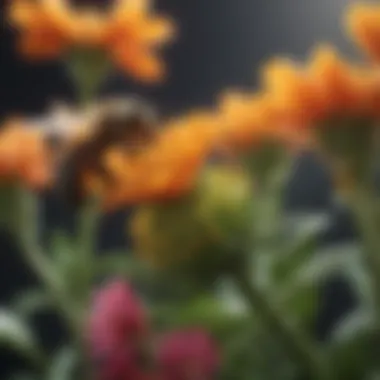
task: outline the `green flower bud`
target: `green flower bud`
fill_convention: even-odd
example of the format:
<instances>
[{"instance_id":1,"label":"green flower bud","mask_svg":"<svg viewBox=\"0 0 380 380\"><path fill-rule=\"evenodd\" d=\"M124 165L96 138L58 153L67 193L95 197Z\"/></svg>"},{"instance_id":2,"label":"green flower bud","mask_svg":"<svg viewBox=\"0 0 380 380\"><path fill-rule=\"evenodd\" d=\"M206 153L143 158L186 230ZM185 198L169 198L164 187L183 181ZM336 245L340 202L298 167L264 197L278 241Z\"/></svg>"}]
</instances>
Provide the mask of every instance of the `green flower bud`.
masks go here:
<instances>
[{"instance_id":1,"label":"green flower bud","mask_svg":"<svg viewBox=\"0 0 380 380\"><path fill-rule=\"evenodd\" d=\"M228 166L213 166L205 169L201 176L197 185L191 193L179 199L163 203L140 206L132 221L132 233L137 253L153 266L160 269L181 271L191 273L218 273L224 268L228 268L235 264L241 257L240 253L245 250L251 239L251 232L252 188L250 178L239 168Z\"/></svg>"}]
</instances>

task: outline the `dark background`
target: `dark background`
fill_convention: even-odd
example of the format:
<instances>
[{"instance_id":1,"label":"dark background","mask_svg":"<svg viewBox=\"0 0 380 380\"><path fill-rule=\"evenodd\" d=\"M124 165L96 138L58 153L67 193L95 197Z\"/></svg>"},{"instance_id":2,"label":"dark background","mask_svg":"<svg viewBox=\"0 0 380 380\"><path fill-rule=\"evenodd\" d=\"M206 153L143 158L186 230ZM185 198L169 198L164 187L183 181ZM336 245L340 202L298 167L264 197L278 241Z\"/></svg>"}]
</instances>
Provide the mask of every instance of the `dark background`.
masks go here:
<instances>
[{"instance_id":1,"label":"dark background","mask_svg":"<svg viewBox=\"0 0 380 380\"><path fill-rule=\"evenodd\" d=\"M226 88L243 88L252 87L257 79L255 71L268 58L277 54L289 54L297 58L303 58L314 44L321 42L332 42L347 54L354 55L354 49L349 40L345 38L342 29L342 10L351 1L345 0L158 0L157 7L168 12L179 22L181 35L178 43L168 50L167 57L171 75L167 85L155 88L141 88L116 74L110 79L103 90L104 93L138 93L153 101L164 114L176 113L194 106L211 104L219 92ZM52 100L72 100L73 91L60 63L34 65L26 64L20 60L14 50L13 38L4 21L4 1L2 1L0 47L0 118L13 113L33 114L43 112ZM333 202L330 196L329 178L312 157L306 156L301 158L295 174L289 186L287 200L289 208L313 211L328 211L332 218L331 228L321 237L321 244L328 244L352 238L353 234L350 218L344 210ZM19 258L15 244L4 233L0 237L0 304L5 304L14 293L35 283L35 278ZM315 330L316 335L322 340L326 337L331 327L354 302L342 279L334 278L323 286L319 315ZM54 316L46 315L35 322L40 329L43 342L53 348L64 334ZM45 215L49 225L67 224L70 219L51 198L45 204ZM117 229L117 220L105 221L107 231L101 245L108 247L122 244L122 231ZM4 378L9 369L20 364L20 358L1 352L0 359L0 379Z\"/></svg>"}]
</instances>

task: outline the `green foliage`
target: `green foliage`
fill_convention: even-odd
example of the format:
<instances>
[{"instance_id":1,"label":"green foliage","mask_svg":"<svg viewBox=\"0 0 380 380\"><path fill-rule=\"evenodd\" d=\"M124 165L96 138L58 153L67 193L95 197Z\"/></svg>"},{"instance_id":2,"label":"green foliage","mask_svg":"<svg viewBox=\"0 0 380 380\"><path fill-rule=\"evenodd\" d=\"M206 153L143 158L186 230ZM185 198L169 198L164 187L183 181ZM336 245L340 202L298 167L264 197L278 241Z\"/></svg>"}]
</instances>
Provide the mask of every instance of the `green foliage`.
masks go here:
<instances>
[{"instance_id":1,"label":"green foliage","mask_svg":"<svg viewBox=\"0 0 380 380\"><path fill-rule=\"evenodd\" d=\"M237 315L227 308L220 302L210 295L206 296L199 296L191 300L186 300L185 302L173 304L174 303L159 305L152 310L152 315L155 325L159 326L163 329L195 326L205 328L221 339L225 336L232 333L237 329L251 325L252 321L249 315Z\"/></svg>"},{"instance_id":2,"label":"green foliage","mask_svg":"<svg viewBox=\"0 0 380 380\"><path fill-rule=\"evenodd\" d=\"M23 319L14 312L4 308L0 310L0 345L2 346L18 352L36 364L41 366L43 359L43 357L36 339L32 331Z\"/></svg>"},{"instance_id":3,"label":"green foliage","mask_svg":"<svg viewBox=\"0 0 380 380\"><path fill-rule=\"evenodd\" d=\"M73 348L69 346L64 346L54 354L51 362L47 371L47 375L45 380L73 380L75 371L77 368L79 359L77 351Z\"/></svg>"},{"instance_id":4,"label":"green foliage","mask_svg":"<svg viewBox=\"0 0 380 380\"><path fill-rule=\"evenodd\" d=\"M356 311L354 315L347 318L341 322L346 326L338 326L345 331L340 331L340 336L335 338L330 344L328 348L328 355L331 365L334 369L337 380L341 378L352 380L365 378L371 372L380 370L378 358L380 354L380 343L378 331L373 329L374 324L370 322L372 317L362 314L359 316Z\"/></svg>"},{"instance_id":5,"label":"green foliage","mask_svg":"<svg viewBox=\"0 0 380 380\"><path fill-rule=\"evenodd\" d=\"M25 291L17 296L12 302L10 308L17 314L27 319L42 310L53 307L54 303L49 295L44 290L40 289L34 289Z\"/></svg>"},{"instance_id":6,"label":"green foliage","mask_svg":"<svg viewBox=\"0 0 380 380\"><path fill-rule=\"evenodd\" d=\"M226 343L223 364L222 374L219 380L227 380L240 379L244 380L255 379L275 380L280 379L288 380L295 379L296 371L295 367L286 357L277 342L273 337L261 329L256 328L244 326L235 332Z\"/></svg>"},{"instance_id":7,"label":"green foliage","mask_svg":"<svg viewBox=\"0 0 380 380\"><path fill-rule=\"evenodd\" d=\"M250 191L245 178L240 192L228 191L226 179L217 175L204 184L208 190L205 198L187 203L155 206L157 221L154 230L160 249L163 237L169 238L164 247L175 247L170 254L193 248L194 234L221 243L216 255L211 244L205 244L210 250L202 250L201 265L189 266L186 274L181 270L169 272L156 271L142 262L137 254L124 250L100 254L96 250L97 225L99 214L98 203L89 202L79 215L76 234L72 235L59 230L52 234L46 253L39 245L37 225L28 226L25 221L37 219L35 199L26 196L20 204L24 220L21 237L32 263L44 282L42 288L29 290L17 297L6 310L0 312L0 343L22 353L42 368L42 378L46 380L71 380L77 376L76 371L82 362L83 317L89 306L89 297L96 280L108 277L122 277L134 284L147 304L153 330L157 333L177 328L202 327L211 333L223 349L223 366L218 380L296 380L305 372L312 375L315 363L332 368L331 376L326 378L318 373L317 380L374 380L380 371L380 330L376 315L374 291L362 258L363 247L352 243L320 249L318 237L331 223L324 215L300 215L286 216L282 204L283 179L289 174L289 161L276 170L268 171L252 200L247 197ZM331 276L338 273L342 274L351 282L359 300L359 308L338 323L330 340L322 348L310 339L308 332L315 317L318 300L318 286ZM25 321L39 311L54 307L66 316L73 346L64 347L45 359L33 335ZM224 266L215 265L221 256L225 262ZM206 272L209 280L201 282ZM175 230L181 224L180 234ZM223 185L215 187L214 181Z\"/></svg>"},{"instance_id":8,"label":"green foliage","mask_svg":"<svg viewBox=\"0 0 380 380\"><path fill-rule=\"evenodd\" d=\"M17 233L19 226L19 214L15 211L15 206L17 202L19 194L18 187L14 184L0 184L0 228L7 230L12 233Z\"/></svg>"}]
</instances>

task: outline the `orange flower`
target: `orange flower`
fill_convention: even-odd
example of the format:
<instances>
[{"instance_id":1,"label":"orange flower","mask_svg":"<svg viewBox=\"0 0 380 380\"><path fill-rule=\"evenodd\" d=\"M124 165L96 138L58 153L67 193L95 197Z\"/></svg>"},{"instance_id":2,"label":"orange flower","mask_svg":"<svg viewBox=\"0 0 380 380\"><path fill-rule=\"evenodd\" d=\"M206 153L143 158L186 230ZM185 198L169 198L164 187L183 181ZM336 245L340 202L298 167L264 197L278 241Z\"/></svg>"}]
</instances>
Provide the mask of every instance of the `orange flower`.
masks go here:
<instances>
[{"instance_id":1,"label":"orange flower","mask_svg":"<svg viewBox=\"0 0 380 380\"><path fill-rule=\"evenodd\" d=\"M11 181L13 180L20 181L33 188L43 188L47 186L51 179L52 169L50 165L51 160L49 156L49 152L46 146L43 133L40 131L26 128L23 124L18 121L12 121L1 130L0 135L0 180L5 181Z\"/></svg>"},{"instance_id":2,"label":"orange flower","mask_svg":"<svg viewBox=\"0 0 380 380\"><path fill-rule=\"evenodd\" d=\"M138 155L131 156L118 149L111 149L105 159L108 169L116 178L116 185L108 189L96 178L88 176L86 185L91 189L96 189L101 192L105 199L106 208L110 209L124 204L134 204L140 202L149 202L176 197L190 190L200 169L213 148L217 131L216 119L212 115L205 112L197 112L186 116L171 120L165 127L155 142Z\"/></svg>"},{"instance_id":3,"label":"orange flower","mask_svg":"<svg viewBox=\"0 0 380 380\"><path fill-rule=\"evenodd\" d=\"M10 24L20 30L22 34L19 43L19 49L23 55L31 59L52 59L58 56L67 45L67 39L65 30L55 23L48 10L47 2L42 0L35 2L28 0L17 0L11 2L9 16Z\"/></svg>"},{"instance_id":4,"label":"orange flower","mask_svg":"<svg viewBox=\"0 0 380 380\"><path fill-rule=\"evenodd\" d=\"M232 93L226 93L221 99L219 107L221 124L223 128L221 135L222 144L240 150L251 148L264 142L277 141L291 145L299 146L304 143L304 136L289 123L284 122L284 116L279 107L268 94L254 94Z\"/></svg>"},{"instance_id":5,"label":"orange flower","mask_svg":"<svg viewBox=\"0 0 380 380\"><path fill-rule=\"evenodd\" d=\"M156 54L159 47L169 41L174 36L174 24L166 18L150 14L150 0L116 0L114 5L109 11L102 11L94 7L74 9L67 0L13 0L10 7L10 23L21 32L20 41L20 50L26 56L32 59L50 59L58 57L72 48L98 49L107 53L112 60L124 70L136 78L147 81L155 81L161 79L164 74L163 64Z\"/></svg>"},{"instance_id":6,"label":"orange flower","mask_svg":"<svg viewBox=\"0 0 380 380\"><path fill-rule=\"evenodd\" d=\"M314 51L307 67L300 68L290 61L283 60L272 62L264 72L264 85L272 100L283 113L285 119L295 124L305 126L312 126L320 122L336 118L365 117L378 117L378 109L380 89L379 72L363 66L352 66L342 60L333 48L326 46L322 46Z\"/></svg>"},{"instance_id":7,"label":"orange flower","mask_svg":"<svg viewBox=\"0 0 380 380\"><path fill-rule=\"evenodd\" d=\"M291 61L287 59L276 59L269 62L262 70L262 83L264 91L271 100L273 106L277 108L287 122L296 124L300 121L307 122L309 118L317 117L321 110L321 100L323 100L318 91L318 88L312 77L307 75L304 69L300 68Z\"/></svg>"},{"instance_id":8,"label":"orange flower","mask_svg":"<svg viewBox=\"0 0 380 380\"><path fill-rule=\"evenodd\" d=\"M345 23L349 33L357 44L373 59L376 61L380 61L380 5L376 4L365 4L361 3L351 5L347 12Z\"/></svg>"}]
</instances>

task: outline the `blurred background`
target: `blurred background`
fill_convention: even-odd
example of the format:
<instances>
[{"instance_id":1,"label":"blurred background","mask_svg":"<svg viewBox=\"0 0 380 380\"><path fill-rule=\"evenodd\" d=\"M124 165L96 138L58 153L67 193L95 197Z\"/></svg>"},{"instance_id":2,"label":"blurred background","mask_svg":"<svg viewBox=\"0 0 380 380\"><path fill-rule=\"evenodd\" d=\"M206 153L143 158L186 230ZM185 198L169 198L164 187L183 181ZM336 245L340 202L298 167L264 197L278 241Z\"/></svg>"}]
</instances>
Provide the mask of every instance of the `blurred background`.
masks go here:
<instances>
[{"instance_id":1,"label":"blurred background","mask_svg":"<svg viewBox=\"0 0 380 380\"><path fill-rule=\"evenodd\" d=\"M211 105L220 91L227 88L252 88L257 80L257 70L265 60L275 55L285 54L302 59L314 44L321 42L331 42L350 57L356 54L352 46L344 36L341 26L341 13L350 0L285 0L279 1L246 0L156 0L157 8L173 16L180 25L180 40L166 52L167 61L170 68L170 78L166 85L154 88L142 88L126 80L115 72L103 89L104 94L138 93L154 103L162 114L172 114L197 106ZM37 115L45 111L51 102L58 100L69 101L73 100L73 90L60 63L32 65L22 62L15 53L12 33L8 30L3 18L1 23L0 46L0 119L16 113ZM312 156L301 157L288 187L286 202L289 210L328 216L330 226L321 234L320 241L321 246L344 242L354 237L350 215L331 196L328 176ZM316 319L315 334L320 339L326 339L331 328L355 303L343 279L336 277L321 285L319 314ZM35 283L36 279L19 257L12 242L4 233L0 233L0 305L6 304L13 294ZM35 325L40 331L43 343L52 348L64 339L64 332L54 315L43 315L36 318ZM123 236L125 223L121 223L120 215L104 221L105 232L100 241L102 247L115 247L128 244L128 237ZM47 226L70 225L70 216L65 214L52 199L47 199L43 211ZM11 369L22 364L22 359L5 351L0 351L0 378L4 378ZM4 18L5 1L1 0L0 16ZM96 0L103 3L111 0Z\"/></svg>"}]
</instances>

